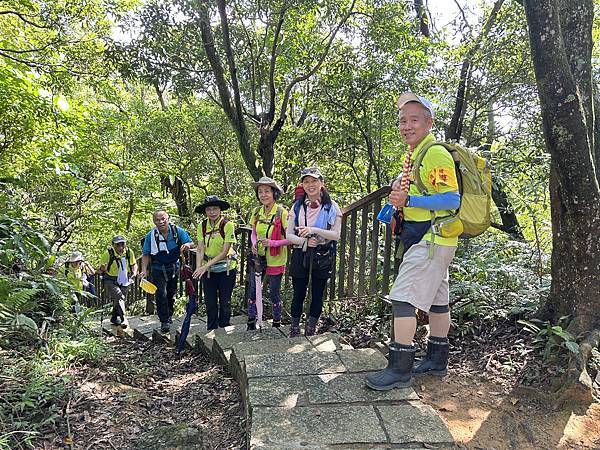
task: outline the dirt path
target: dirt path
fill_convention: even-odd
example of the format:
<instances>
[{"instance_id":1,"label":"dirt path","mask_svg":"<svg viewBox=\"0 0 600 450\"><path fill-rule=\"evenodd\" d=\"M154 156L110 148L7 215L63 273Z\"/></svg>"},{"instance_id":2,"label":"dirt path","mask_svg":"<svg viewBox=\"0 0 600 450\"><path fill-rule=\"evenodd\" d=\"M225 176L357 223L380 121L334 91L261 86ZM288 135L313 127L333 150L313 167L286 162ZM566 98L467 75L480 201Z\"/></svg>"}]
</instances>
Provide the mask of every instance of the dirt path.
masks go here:
<instances>
[{"instance_id":1,"label":"dirt path","mask_svg":"<svg viewBox=\"0 0 600 450\"><path fill-rule=\"evenodd\" d=\"M587 408L552 410L552 398L534 389L527 388L506 389L497 384L474 377L462 377L452 372L444 379L424 378L415 383L415 389L424 402L434 407L444 419L457 443L468 449L519 449L600 449L600 404L594 403Z\"/></svg>"},{"instance_id":2,"label":"dirt path","mask_svg":"<svg viewBox=\"0 0 600 450\"><path fill-rule=\"evenodd\" d=\"M106 357L102 367L87 367L72 373L70 404L63 411L63 420L56 433L47 435L41 448L49 449L62 448L85 449L119 449L166 448L167 443L179 442L180 448L217 449L244 449L243 410L239 389L233 378L220 367L215 365L199 354L176 357L173 350L150 342L146 343L127 338L123 339L108 337L111 354ZM72 438L72 444L68 441L67 416Z\"/></svg>"}]
</instances>

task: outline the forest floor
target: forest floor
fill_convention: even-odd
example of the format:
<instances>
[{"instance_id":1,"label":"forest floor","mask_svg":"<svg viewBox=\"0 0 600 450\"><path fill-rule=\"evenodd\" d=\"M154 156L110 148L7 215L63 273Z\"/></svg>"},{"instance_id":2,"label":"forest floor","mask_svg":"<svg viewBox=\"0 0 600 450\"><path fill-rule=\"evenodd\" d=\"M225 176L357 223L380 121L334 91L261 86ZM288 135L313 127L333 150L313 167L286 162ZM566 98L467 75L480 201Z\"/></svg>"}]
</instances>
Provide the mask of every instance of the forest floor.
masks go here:
<instances>
[{"instance_id":1,"label":"forest floor","mask_svg":"<svg viewBox=\"0 0 600 450\"><path fill-rule=\"evenodd\" d=\"M71 371L71 393L69 402L63 409L63 419L55 432L45 435L38 448L51 449L61 448L90 449L150 448L148 443L157 438L147 430L186 424L202 436L202 449L245 449L244 416L239 388L230 374L201 355L188 354L178 358L172 349L149 342L142 342L127 338L106 337L110 350L101 367L85 367ZM413 387L424 403L431 405L443 418L461 449L600 449L600 404L556 408L550 386L557 369L534 357L531 340L512 325L506 324L485 331L481 335L452 340L449 375L441 379L431 377L415 380ZM357 331L346 338L357 347Z\"/></svg>"},{"instance_id":2,"label":"forest floor","mask_svg":"<svg viewBox=\"0 0 600 450\"><path fill-rule=\"evenodd\" d=\"M70 401L63 409L63 419L55 432L47 434L37 448L52 449L152 449L169 448L164 441L167 436L175 436L170 441L183 434L184 439L202 443L200 449L241 449L245 447L245 430L243 406L238 385L229 373L201 355L187 352L178 358L173 349L151 342L143 342L128 338L106 337L110 352L105 358L101 367L84 367L71 371Z\"/></svg>"}]
</instances>

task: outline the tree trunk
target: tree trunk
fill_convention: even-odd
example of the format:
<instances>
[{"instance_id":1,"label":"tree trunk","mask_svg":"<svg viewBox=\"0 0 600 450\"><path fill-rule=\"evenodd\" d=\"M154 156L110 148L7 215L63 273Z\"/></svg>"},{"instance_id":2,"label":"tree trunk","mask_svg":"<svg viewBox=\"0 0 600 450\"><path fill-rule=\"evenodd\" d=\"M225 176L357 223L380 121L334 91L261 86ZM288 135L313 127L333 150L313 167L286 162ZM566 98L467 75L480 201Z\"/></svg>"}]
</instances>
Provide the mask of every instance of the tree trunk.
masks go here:
<instances>
[{"instance_id":1,"label":"tree trunk","mask_svg":"<svg viewBox=\"0 0 600 450\"><path fill-rule=\"evenodd\" d=\"M552 275L551 293L545 311L555 323L563 315L572 315L572 320L568 329L582 340L582 351L572 359L564 392L580 394L587 391L586 399L591 398L591 380L586 371L586 349L595 342L600 321L600 309L597 302L600 297L600 201L600 187L598 181L598 167L595 163L596 147L593 137L599 133L595 127L598 123L590 104L595 89L587 74L591 73L591 57L593 0L583 0L575 3L564 0L526 0L525 5L533 61L541 107L544 137L552 160L551 198L553 230Z\"/></svg>"},{"instance_id":2,"label":"tree trunk","mask_svg":"<svg viewBox=\"0 0 600 450\"><path fill-rule=\"evenodd\" d=\"M501 218L502 224L492 224L493 227L511 235L516 239L523 240L524 238L520 225L507 196L496 176L492 174L492 198L499 212Z\"/></svg>"},{"instance_id":3,"label":"tree trunk","mask_svg":"<svg viewBox=\"0 0 600 450\"><path fill-rule=\"evenodd\" d=\"M161 183L164 189L170 193L177 206L178 216L183 219L190 219L190 210L188 204L188 195L182 180L178 177L174 177L172 182L169 176L163 176L161 179Z\"/></svg>"},{"instance_id":4,"label":"tree trunk","mask_svg":"<svg viewBox=\"0 0 600 450\"><path fill-rule=\"evenodd\" d=\"M427 12L422 0L414 0L414 5L417 16L417 20L419 25L419 30L422 35L429 38L430 36L430 32L428 24Z\"/></svg>"}]
</instances>

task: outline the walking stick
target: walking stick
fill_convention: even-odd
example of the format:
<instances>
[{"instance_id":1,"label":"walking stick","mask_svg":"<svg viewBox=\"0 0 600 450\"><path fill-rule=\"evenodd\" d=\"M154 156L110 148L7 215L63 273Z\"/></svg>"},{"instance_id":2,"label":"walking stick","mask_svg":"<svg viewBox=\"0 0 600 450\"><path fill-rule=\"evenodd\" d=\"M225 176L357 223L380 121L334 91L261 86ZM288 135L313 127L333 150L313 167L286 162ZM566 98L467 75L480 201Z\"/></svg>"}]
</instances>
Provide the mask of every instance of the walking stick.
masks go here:
<instances>
[{"instance_id":1,"label":"walking stick","mask_svg":"<svg viewBox=\"0 0 600 450\"><path fill-rule=\"evenodd\" d=\"M309 316L310 304L312 300L312 275L314 255L314 247L308 247L307 250L309 261L309 267L307 289L305 299L305 305L304 310L305 320L308 321Z\"/></svg>"}]
</instances>

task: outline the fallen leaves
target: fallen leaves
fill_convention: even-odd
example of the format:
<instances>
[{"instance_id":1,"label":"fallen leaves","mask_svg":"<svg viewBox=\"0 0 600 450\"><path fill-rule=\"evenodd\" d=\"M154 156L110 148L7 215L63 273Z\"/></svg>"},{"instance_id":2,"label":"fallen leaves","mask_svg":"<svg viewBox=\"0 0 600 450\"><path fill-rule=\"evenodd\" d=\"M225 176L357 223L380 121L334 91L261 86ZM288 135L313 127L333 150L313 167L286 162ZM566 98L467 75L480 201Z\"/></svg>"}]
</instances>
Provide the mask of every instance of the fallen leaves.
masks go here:
<instances>
[{"instance_id":1,"label":"fallen leaves","mask_svg":"<svg viewBox=\"0 0 600 450\"><path fill-rule=\"evenodd\" d=\"M210 429L203 444L206 448L238 449L244 447L245 438L243 422L243 409L238 385L224 369L211 363L200 355L188 355L182 358L176 357L171 349L126 338L109 342L113 351L101 367L85 367L71 373L72 379L70 387L73 402L69 410L71 434L67 433L64 423L59 423L53 435L45 435L44 448L64 448L64 446L89 450L113 448L131 448L149 430L159 427L191 423L200 428Z\"/></svg>"}]
</instances>

